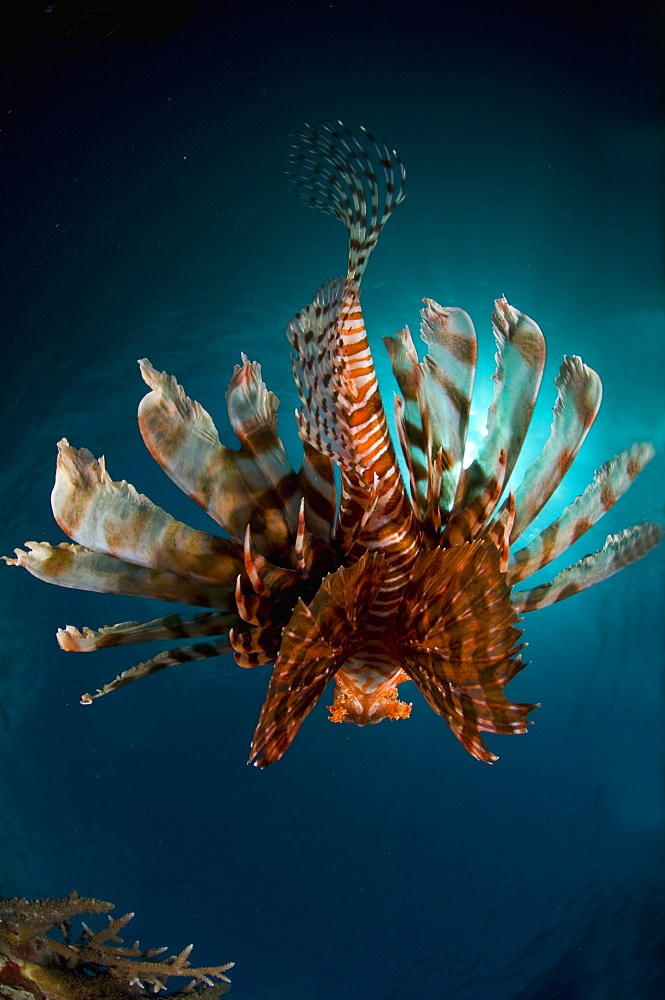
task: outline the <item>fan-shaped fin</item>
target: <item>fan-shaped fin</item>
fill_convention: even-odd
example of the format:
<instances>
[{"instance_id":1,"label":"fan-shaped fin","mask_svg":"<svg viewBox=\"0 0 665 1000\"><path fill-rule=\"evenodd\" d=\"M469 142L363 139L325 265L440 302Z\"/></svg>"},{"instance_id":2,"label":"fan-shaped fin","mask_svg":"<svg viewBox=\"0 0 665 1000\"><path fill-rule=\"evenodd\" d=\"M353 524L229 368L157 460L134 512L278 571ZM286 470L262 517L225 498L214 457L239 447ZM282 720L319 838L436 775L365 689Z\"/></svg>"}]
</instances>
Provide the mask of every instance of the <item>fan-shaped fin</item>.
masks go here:
<instances>
[{"instance_id":1,"label":"fan-shaped fin","mask_svg":"<svg viewBox=\"0 0 665 1000\"><path fill-rule=\"evenodd\" d=\"M552 496L570 467L598 413L602 397L602 383L596 372L588 367L576 356L566 356L555 382L558 392L550 435L540 455L526 472L524 479L515 492L516 512L511 537L511 545L515 542Z\"/></svg>"},{"instance_id":2,"label":"fan-shaped fin","mask_svg":"<svg viewBox=\"0 0 665 1000\"><path fill-rule=\"evenodd\" d=\"M488 429L477 456L462 474L455 502L456 509L468 506L493 475L502 449L506 452L506 483L509 478L524 441L538 393L545 361L545 345L541 330L531 319L510 305L504 297L495 301L496 310L492 316L495 337L497 345L494 400L488 412L487 425Z\"/></svg>"},{"instance_id":3,"label":"fan-shaped fin","mask_svg":"<svg viewBox=\"0 0 665 1000\"><path fill-rule=\"evenodd\" d=\"M464 310L456 307L444 307L431 299L424 299L425 306L421 311L421 338L429 347L423 363L425 395L428 403L432 435L432 448L434 452L441 448L443 458L439 505L444 517L451 510L462 468L477 357L476 333L470 317Z\"/></svg>"},{"instance_id":4,"label":"fan-shaped fin","mask_svg":"<svg viewBox=\"0 0 665 1000\"><path fill-rule=\"evenodd\" d=\"M625 492L639 473L654 455L654 448L648 443L638 443L602 465L595 474L592 482L580 496L564 510L560 517L542 531L527 545L512 554L508 574L508 582L512 585L528 577L560 555L602 517L606 512Z\"/></svg>"},{"instance_id":5,"label":"fan-shaped fin","mask_svg":"<svg viewBox=\"0 0 665 1000\"><path fill-rule=\"evenodd\" d=\"M513 592L511 599L516 610L522 613L546 607L586 589L610 577L632 563L644 557L660 542L663 533L660 526L652 523L644 523L607 537L603 548L585 557L557 574L551 582L528 590Z\"/></svg>"},{"instance_id":6,"label":"fan-shaped fin","mask_svg":"<svg viewBox=\"0 0 665 1000\"><path fill-rule=\"evenodd\" d=\"M241 619L235 614L212 612L197 615L189 618L177 613L144 623L131 621L103 627L96 631L85 626L82 632L73 626L67 626L63 629L58 629L56 637L61 649L70 652L88 652L112 646L177 638L188 638L227 634L232 627L241 623Z\"/></svg>"},{"instance_id":7,"label":"fan-shaped fin","mask_svg":"<svg viewBox=\"0 0 665 1000\"><path fill-rule=\"evenodd\" d=\"M93 695L87 693L81 696L81 704L88 705L93 701L128 684L173 665L196 661L222 655L230 650L228 636L210 643L203 643L179 647L163 652L124 671L111 682L105 685Z\"/></svg>"},{"instance_id":8,"label":"fan-shaped fin","mask_svg":"<svg viewBox=\"0 0 665 1000\"><path fill-rule=\"evenodd\" d=\"M517 615L510 603L510 590L500 569L500 555L495 545L479 540L448 549L435 549L418 556L397 617L399 624L395 639L403 668L421 691L431 707L447 721L452 731L469 752L478 759L490 762L496 759L483 742L479 732L522 733L526 731L527 715L536 706L508 702L502 689L523 666L516 643L521 633L516 627Z\"/></svg>"},{"instance_id":9,"label":"fan-shaped fin","mask_svg":"<svg viewBox=\"0 0 665 1000\"><path fill-rule=\"evenodd\" d=\"M294 137L296 141L290 154L294 192L305 203L333 215L341 221L349 231L350 243L347 275L351 280L360 281L369 257L388 218L404 197L406 173L400 157L363 127L355 132L341 122L323 122L314 127L305 124L303 132Z\"/></svg>"},{"instance_id":10,"label":"fan-shaped fin","mask_svg":"<svg viewBox=\"0 0 665 1000\"><path fill-rule=\"evenodd\" d=\"M237 461L237 453L221 444L212 418L199 403L189 398L174 377L154 369L146 358L139 361L142 378L152 390L141 400L138 413L139 428L144 442L154 459L172 480L238 541L242 540L246 524L250 521L253 508L253 496L242 478Z\"/></svg>"},{"instance_id":11,"label":"fan-shaped fin","mask_svg":"<svg viewBox=\"0 0 665 1000\"><path fill-rule=\"evenodd\" d=\"M164 571L141 567L107 555L102 554L72 543L61 543L55 547L43 542L25 542L29 551L15 549L17 558L2 557L10 565L20 566L42 581L69 588L102 593L144 597L195 606L210 607L228 611L236 611L234 589L212 585Z\"/></svg>"},{"instance_id":12,"label":"fan-shaped fin","mask_svg":"<svg viewBox=\"0 0 665 1000\"><path fill-rule=\"evenodd\" d=\"M193 529L172 517L125 481L113 482L106 471L103 457L98 460L86 449L76 450L64 439L57 445L59 450L54 488L52 494L52 509L59 526L76 542L94 550L139 565L171 572L209 584L229 586L242 568L236 542Z\"/></svg>"},{"instance_id":13,"label":"fan-shaped fin","mask_svg":"<svg viewBox=\"0 0 665 1000\"><path fill-rule=\"evenodd\" d=\"M384 569L382 557L368 552L353 566L340 569L326 577L309 607L300 600L283 632L280 652L271 677L252 743L250 760L262 768L279 759L288 748L304 719L311 710L340 666L362 644L364 619L383 581Z\"/></svg>"},{"instance_id":14,"label":"fan-shaped fin","mask_svg":"<svg viewBox=\"0 0 665 1000\"><path fill-rule=\"evenodd\" d=\"M260 517L251 521L254 536L263 536L266 556L278 549L288 549L296 530L300 499L297 477L292 469L277 431L277 413L279 402L275 394L268 390L261 377L261 365L251 362L243 355L243 364L235 367L226 396L230 423L242 446L237 458L237 463L246 484L251 492L253 505Z\"/></svg>"}]
</instances>

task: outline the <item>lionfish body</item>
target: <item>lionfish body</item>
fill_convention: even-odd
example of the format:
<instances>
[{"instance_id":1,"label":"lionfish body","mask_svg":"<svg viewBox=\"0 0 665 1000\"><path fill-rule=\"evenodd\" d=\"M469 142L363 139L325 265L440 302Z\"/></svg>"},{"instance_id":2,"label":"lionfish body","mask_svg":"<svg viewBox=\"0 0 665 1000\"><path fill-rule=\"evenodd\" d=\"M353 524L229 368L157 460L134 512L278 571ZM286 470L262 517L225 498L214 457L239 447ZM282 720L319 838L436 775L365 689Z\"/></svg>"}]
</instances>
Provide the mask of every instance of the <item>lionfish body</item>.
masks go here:
<instances>
[{"instance_id":1,"label":"lionfish body","mask_svg":"<svg viewBox=\"0 0 665 1000\"><path fill-rule=\"evenodd\" d=\"M142 375L151 390L139 406L139 426L147 448L166 473L227 532L228 538L197 531L177 521L125 482L112 482L102 460L61 441L52 504L56 520L74 544L27 543L10 562L51 583L95 591L146 596L210 609L189 618L176 614L144 624L128 622L96 631L69 626L57 634L62 649L80 651L174 636L208 640L163 652L126 671L83 703L170 665L216 656L230 650L240 667L274 664L249 756L261 768L280 758L331 680L335 683L331 720L365 724L408 717L412 706L399 699L398 684L411 680L471 754L488 762L495 760L480 733L525 733L532 705L508 702L503 689L521 668L519 614L546 606L599 582L647 553L661 537L659 527L644 523L608 539L605 546L533 589L512 589L566 550L612 506L654 454L649 444L638 444L601 467L590 486L554 522L516 552L511 549L561 483L597 414L601 396L600 378L577 357L565 357L556 384L558 392L549 440L516 489L507 485L524 441L544 370L545 345L538 325L500 298L492 318L497 347L494 397L478 456L463 467L476 362L476 334L468 314L424 299L421 333L429 352L420 362L408 328L385 340L401 395L395 401L396 425L409 480L404 484L382 403L359 301L360 279L385 222L404 195L405 170L398 156L364 130L357 134L341 124L307 128L293 152L296 194L340 219L350 231L348 276L326 283L288 325L294 376L302 405L296 416L305 454L299 471L292 470L277 432L277 400L262 382L260 366L243 356L226 394L230 423L241 445L236 451L222 445L210 415L169 376L140 361Z\"/></svg>"}]
</instances>

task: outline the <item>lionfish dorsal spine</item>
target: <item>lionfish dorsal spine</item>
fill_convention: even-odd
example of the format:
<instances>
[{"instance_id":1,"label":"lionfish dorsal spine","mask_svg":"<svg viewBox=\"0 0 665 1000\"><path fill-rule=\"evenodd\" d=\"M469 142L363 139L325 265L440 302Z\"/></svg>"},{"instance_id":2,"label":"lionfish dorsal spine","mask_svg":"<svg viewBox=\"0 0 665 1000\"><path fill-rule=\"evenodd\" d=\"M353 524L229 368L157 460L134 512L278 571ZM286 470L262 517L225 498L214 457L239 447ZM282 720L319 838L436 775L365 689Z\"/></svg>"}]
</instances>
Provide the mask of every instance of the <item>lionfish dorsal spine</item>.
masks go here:
<instances>
[{"instance_id":1,"label":"lionfish dorsal spine","mask_svg":"<svg viewBox=\"0 0 665 1000\"><path fill-rule=\"evenodd\" d=\"M306 201L342 220L350 233L348 278L325 282L310 304L290 321L287 334L294 351L291 364L302 405L297 417L300 436L310 446L333 460L339 466L342 486L336 534L351 561L367 548L393 556L407 536L413 537L412 511L404 488L386 418L359 301L359 282L383 226L404 195L404 168L396 154L365 130L359 134L342 125L323 124L316 129L306 128L291 156L295 171L295 192ZM367 511L371 502L372 513L358 532L358 513ZM379 170L383 169L383 187L379 183ZM380 485L373 495L375 481Z\"/></svg>"}]
</instances>

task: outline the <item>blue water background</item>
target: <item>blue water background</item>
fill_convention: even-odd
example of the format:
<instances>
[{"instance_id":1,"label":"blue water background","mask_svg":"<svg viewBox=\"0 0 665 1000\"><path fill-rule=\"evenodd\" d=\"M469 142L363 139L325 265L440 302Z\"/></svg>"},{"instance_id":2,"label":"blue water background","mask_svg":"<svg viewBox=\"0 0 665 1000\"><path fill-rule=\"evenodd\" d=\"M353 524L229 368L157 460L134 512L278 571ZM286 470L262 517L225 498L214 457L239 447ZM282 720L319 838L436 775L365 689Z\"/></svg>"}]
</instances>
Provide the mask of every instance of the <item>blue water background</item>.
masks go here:
<instances>
[{"instance_id":1,"label":"blue water background","mask_svg":"<svg viewBox=\"0 0 665 1000\"><path fill-rule=\"evenodd\" d=\"M423 295L470 311L482 344L475 426L490 402L494 350L489 319L493 299L501 294L541 323L549 357L532 433L530 459L547 437L556 375L564 352L580 354L603 377L604 401L597 424L549 510L554 515L583 489L600 463L638 439L651 439L660 452L629 493L573 551L571 561L601 546L606 534L645 520L663 520L663 127L657 103L659 26L640 8L611 4L586 14L570 4L413 4L403 7L336 4L247 4L233 10L208 2L178 31L148 42L109 39L75 56L42 62L5 56L2 459L2 553L27 540L63 540L48 507L58 438L105 456L113 479L125 478L174 515L203 530L211 523L158 469L142 445L134 415L145 390L135 360L146 355L212 412L223 440L232 445L223 394L242 350L261 363L267 384L281 399L280 430L295 463L299 453L285 325L324 280L345 270L346 238L340 223L293 200L284 176L289 137L303 122L335 117L382 132L408 164L408 196L384 232L364 281L363 306L388 409L394 389L381 338L408 323L415 332ZM158 647L127 647L87 656L66 656L55 646L54 629L158 617L170 605L51 588L16 570L1 570L0 730L0 889L4 895L59 896L75 889L135 911L134 937L177 950L194 940L196 965L235 960L232 995L247 1000L650 1000L665 995L665 809L663 557L658 553L598 588L525 619L531 664L509 688L512 699L542 703L528 737L487 737L500 761L490 768L470 758L414 690L412 720L363 729L328 724L323 697L283 760L263 773L244 764L270 668L240 672L230 657L168 670L82 709L77 700Z\"/></svg>"}]
</instances>

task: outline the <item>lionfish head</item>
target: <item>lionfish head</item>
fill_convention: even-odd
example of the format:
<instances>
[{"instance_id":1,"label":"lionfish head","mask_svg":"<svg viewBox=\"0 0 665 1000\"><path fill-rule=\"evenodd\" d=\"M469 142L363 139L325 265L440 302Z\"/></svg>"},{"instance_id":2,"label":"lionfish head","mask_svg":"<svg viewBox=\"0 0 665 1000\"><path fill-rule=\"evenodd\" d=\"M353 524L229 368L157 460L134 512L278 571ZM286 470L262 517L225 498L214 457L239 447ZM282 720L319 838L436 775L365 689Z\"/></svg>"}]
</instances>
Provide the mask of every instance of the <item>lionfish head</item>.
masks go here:
<instances>
[{"instance_id":1,"label":"lionfish head","mask_svg":"<svg viewBox=\"0 0 665 1000\"><path fill-rule=\"evenodd\" d=\"M397 661L383 663L381 672L373 668L371 663L359 656L352 659L339 669L335 676L333 704L328 706L330 713L330 721L351 723L360 726L377 724L385 719L394 720L409 717L412 705L399 700L397 684L409 679Z\"/></svg>"}]
</instances>

